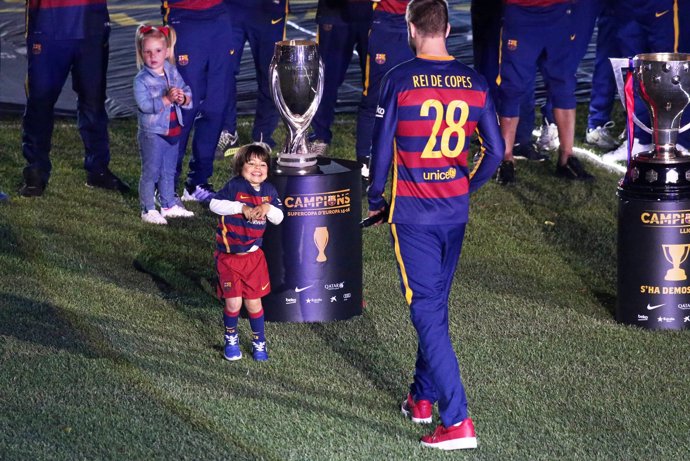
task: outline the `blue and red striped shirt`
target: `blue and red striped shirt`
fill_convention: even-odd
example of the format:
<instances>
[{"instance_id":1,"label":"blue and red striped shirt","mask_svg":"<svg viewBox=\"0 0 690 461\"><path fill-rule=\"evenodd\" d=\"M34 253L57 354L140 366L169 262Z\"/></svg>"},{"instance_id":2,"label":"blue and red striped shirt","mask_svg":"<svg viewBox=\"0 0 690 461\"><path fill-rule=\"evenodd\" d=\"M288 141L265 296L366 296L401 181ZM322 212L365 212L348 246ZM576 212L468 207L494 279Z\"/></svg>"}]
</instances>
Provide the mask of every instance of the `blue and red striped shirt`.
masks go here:
<instances>
[{"instance_id":1,"label":"blue and red striped shirt","mask_svg":"<svg viewBox=\"0 0 690 461\"><path fill-rule=\"evenodd\" d=\"M189 19L190 20L200 20L213 19L220 14L226 14L226 7L223 3L223 0L162 0L162 10L164 22L168 23L173 20Z\"/></svg>"},{"instance_id":2,"label":"blue and red striped shirt","mask_svg":"<svg viewBox=\"0 0 690 461\"><path fill-rule=\"evenodd\" d=\"M246 253L255 245L261 247L266 226L266 219L258 221L247 221L242 213L232 215L223 215L219 216L216 234L216 246L218 251L225 253ZM261 184L258 191L245 179L241 176L235 176L215 195L215 200L226 200L240 202L252 207L267 203L282 209L281 202L274 186L266 181Z\"/></svg>"},{"instance_id":3,"label":"blue and red striped shirt","mask_svg":"<svg viewBox=\"0 0 690 461\"><path fill-rule=\"evenodd\" d=\"M104 36L109 28L109 17L106 0L27 0L26 5L26 13L27 17L26 28L27 35L49 39L82 39L88 37L97 37Z\"/></svg>"},{"instance_id":4,"label":"blue and red striped shirt","mask_svg":"<svg viewBox=\"0 0 690 461\"><path fill-rule=\"evenodd\" d=\"M378 11L388 12L392 14L405 15L407 6L411 0L382 0L374 4L374 8Z\"/></svg>"},{"instance_id":5,"label":"blue and red striped shirt","mask_svg":"<svg viewBox=\"0 0 690 461\"><path fill-rule=\"evenodd\" d=\"M389 171L393 166L393 180L389 222L415 224L454 224L467 222L470 192L476 190L494 173L504 154L504 146L486 81L480 74L450 57L419 56L392 69L383 80L376 115L371 160L371 185L368 191L370 210L381 210L385 202L383 195ZM471 137L476 130L482 145L482 156L471 174L468 167L468 155Z\"/></svg>"}]
</instances>

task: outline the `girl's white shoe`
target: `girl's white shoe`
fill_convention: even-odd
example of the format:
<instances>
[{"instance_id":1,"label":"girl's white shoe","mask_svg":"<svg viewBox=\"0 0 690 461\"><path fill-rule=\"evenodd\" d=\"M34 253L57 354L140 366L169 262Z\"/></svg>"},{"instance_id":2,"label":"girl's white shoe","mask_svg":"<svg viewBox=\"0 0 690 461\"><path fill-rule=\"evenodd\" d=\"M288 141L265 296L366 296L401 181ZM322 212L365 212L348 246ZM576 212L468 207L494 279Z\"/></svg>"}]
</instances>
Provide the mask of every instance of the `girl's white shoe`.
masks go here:
<instances>
[{"instance_id":1,"label":"girl's white shoe","mask_svg":"<svg viewBox=\"0 0 690 461\"><path fill-rule=\"evenodd\" d=\"M176 204L171 207L167 208L161 208L161 213L163 218L173 218L180 217L185 218L194 216L193 212L188 210L182 206Z\"/></svg>"},{"instance_id":2,"label":"girl's white shoe","mask_svg":"<svg viewBox=\"0 0 690 461\"><path fill-rule=\"evenodd\" d=\"M167 220L162 216L158 210L153 209L146 212L142 212L141 217L143 222L151 224L162 225L167 225Z\"/></svg>"}]
</instances>

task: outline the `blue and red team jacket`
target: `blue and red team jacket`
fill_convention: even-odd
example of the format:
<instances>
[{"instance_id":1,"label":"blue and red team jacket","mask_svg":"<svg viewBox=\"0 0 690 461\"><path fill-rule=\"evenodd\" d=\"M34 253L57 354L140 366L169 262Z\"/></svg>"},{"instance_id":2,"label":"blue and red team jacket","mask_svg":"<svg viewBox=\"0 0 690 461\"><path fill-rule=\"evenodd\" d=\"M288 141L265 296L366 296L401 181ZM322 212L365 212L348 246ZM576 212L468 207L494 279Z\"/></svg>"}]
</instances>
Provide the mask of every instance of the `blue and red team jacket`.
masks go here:
<instances>
[{"instance_id":1,"label":"blue and red team jacket","mask_svg":"<svg viewBox=\"0 0 690 461\"><path fill-rule=\"evenodd\" d=\"M382 84L376 116L370 169L371 184L368 190L369 210L381 210L385 204L384 192L389 170L393 165L393 179L389 223L435 225L467 223L469 207L469 193L475 191L490 178L503 158L504 147L488 85L481 75L452 57L435 57L421 55L394 68L386 75ZM482 147L471 174L468 167L468 155L471 138L476 129Z\"/></svg>"},{"instance_id":2,"label":"blue and red team jacket","mask_svg":"<svg viewBox=\"0 0 690 461\"><path fill-rule=\"evenodd\" d=\"M376 11L381 12L385 12L393 14L401 15L405 15L407 6L410 0L381 0L380 2L374 3L374 7Z\"/></svg>"},{"instance_id":3,"label":"blue and red team jacket","mask_svg":"<svg viewBox=\"0 0 690 461\"><path fill-rule=\"evenodd\" d=\"M225 253L245 253L254 245L261 247L264 233L267 223L266 219L251 221L246 220L242 212L234 215L223 215L219 216L216 234L216 247L218 251ZM252 207L267 203L282 209L282 204L274 186L266 181L261 184L258 192L243 176L236 176L229 180L225 185L215 196L215 200L228 200L242 203Z\"/></svg>"},{"instance_id":4,"label":"blue and red team jacket","mask_svg":"<svg viewBox=\"0 0 690 461\"><path fill-rule=\"evenodd\" d=\"M109 28L109 17L106 0L26 0L26 13L27 17L26 30L27 36L31 36L49 39L63 40L68 39L81 39L89 37L102 37Z\"/></svg>"},{"instance_id":5,"label":"blue and red team jacket","mask_svg":"<svg viewBox=\"0 0 690 461\"><path fill-rule=\"evenodd\" d=\"M197 20L213 19L218 15L226 12L226 7L223 3L223 0L162 0L162 12L166 25L169 21L186 19ZM198 33L202 34L203 30Z\"/></svg>"}]
</instances>

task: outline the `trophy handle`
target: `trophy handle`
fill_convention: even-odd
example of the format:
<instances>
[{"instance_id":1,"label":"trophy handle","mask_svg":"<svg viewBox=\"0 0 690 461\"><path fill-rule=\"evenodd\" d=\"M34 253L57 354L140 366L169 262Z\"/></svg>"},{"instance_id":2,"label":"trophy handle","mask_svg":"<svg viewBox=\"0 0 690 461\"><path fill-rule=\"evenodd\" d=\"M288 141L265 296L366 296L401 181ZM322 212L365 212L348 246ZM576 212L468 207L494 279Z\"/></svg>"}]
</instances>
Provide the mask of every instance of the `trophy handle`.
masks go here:
<instances>
[{"instance_id":1,"label":"trophy handle","mask_svg":"<svg viewBox=\"0 0 690 461\"><path fill-rule=\"evenodd\" d=\"M628 72L632 72L632 68L630 63L630 59L626 58L609 58L612 66L616 85L620 101L625 111L627 112L625 93L625 86L623 78L623 69L627 70ZM649 134L653 133L652 129L639 120L633 112L632 117L635 124L644 131ZM690 128L690 123L682 129L683 131Z\"/></svg>"}]
</instances>

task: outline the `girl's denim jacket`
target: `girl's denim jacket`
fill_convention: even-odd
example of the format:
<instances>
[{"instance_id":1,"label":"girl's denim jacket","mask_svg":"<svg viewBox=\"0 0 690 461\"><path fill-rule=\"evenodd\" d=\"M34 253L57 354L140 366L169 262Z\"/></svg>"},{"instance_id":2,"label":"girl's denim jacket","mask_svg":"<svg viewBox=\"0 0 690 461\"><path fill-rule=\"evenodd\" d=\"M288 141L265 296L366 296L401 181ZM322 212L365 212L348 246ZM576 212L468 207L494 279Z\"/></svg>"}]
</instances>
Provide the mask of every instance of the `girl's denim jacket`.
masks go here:
<instances>
[{"instance_id":1,"label":"girl's denim jacket","mask_svg":"<svg viewBox=\"0 0 690 461\"><path fill-rule=\"evenodd\" d=\"M176 68L166 60L164 64L165 78L162 78L150 69L144 66L134 78L134 94L138 109L138 127L141 131L164 135L168 133L170 122L170 106L165 106L162 99L170 87L176 87L182 89L187 98L186 105L181 107L189 110L192 106L192 95L190 87L186 84ZM174 103L178 122L182 127L183 121L181 108L178 104Z\"/></svg>"}]
</instances>

